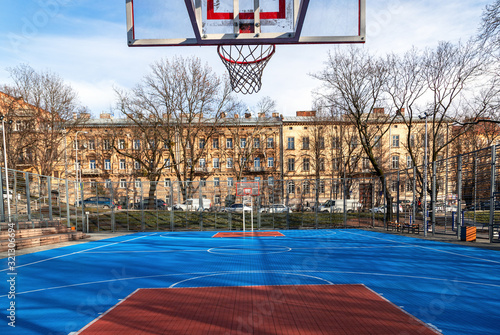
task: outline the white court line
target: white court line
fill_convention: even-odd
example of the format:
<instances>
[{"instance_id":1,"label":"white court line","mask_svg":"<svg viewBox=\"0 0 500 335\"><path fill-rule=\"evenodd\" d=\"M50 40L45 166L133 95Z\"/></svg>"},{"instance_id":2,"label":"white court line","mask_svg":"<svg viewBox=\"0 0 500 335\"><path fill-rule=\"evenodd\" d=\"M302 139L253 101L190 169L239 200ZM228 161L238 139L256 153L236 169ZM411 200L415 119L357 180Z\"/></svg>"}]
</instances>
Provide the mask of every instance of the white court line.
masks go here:
<instances>
[{"instance_id":1,"label":"white court line","mask_svg":"<svg viewBox=\"0 0 500 335\"><path fill-rule=\"evenodd\" d=\"M127 254L132 253L160 253L181 252L205 252L208 250L204 248L204 249L191 250L187 249L171 250L165 250L153 251L149 250L137 251L138 250L130 251L126 250L118 251L114 251L92 252L94 251L86 252L82 252L85 254L98 254L127 253Z\"/></svg>"},{"instance_id":2,"label":"white court line","mask_svg":"<svg viewBox=\"0 0 500 335\"><path fill-rule=\"evenodd\" d=\"M202 278L211 277L215 276L228 275L228 273L213 273L215 274L204 275L186 279L173 284L169 286L169 288L173 288L179 284L189 281L198 279ZM321 281L323 281L331 285L333 285L333 283L325 279L315 276L300 274L288 272L284 272L279 274L300 276L312 278L317 279ZM267 273L267 271L263 271L261 272L256 272L258 273ZM243 271L244 274L247 271ZM236 273L239 274L241 273Z\"/></svg>"},{"instance_id":3,"label":"white court line","mask_svg":"<svg viewBox=\"0 0 500 335\"><path fill-rule=\"evenodd\" d=\"M468 258L480 260L493 263L500 264L500 262L488 259L477 257L465 255L458 253L449 251L441 250L436 248L418 245L410 243L403 242L401 241L397 241L380 237L372 236L370 235L358 234L350 232L346 232L346 233L354 235L370 237L371 238L387 241L420 248L425 249L429 249L435 251L454 255ZM434 241L437 242L441 242L439 241ZM423 240L426 241L428 240Z\"/></svg>"},{"instance_id":4,"label":"white court line","mask_svg":"<svg viewBox=\"0 0 500 335\"><path fill-rule=\"evenodd\" d=\"M101 245L96 247L83 250L67 254L57 256L45 259L22 265L20 265L16 266L16 269L19 268L28 266L60 258L77 254L82 253L89 250L93 250L113 245L127 242L138 239L155 235L157 233L153 233L155 234L142 236L127 240L111 243L105 245ZM8 269L0 270L0 272L8 271L10 269L6 268Z\"/></svg>"},{"instance_id":5,"label":"white court line","mask_svg":"<svg viewBox=\"0 0 500 335\"><path fill-rule=\"evenodd\" d=\"M199 276L204 276L228 274L246 274L259 273L282 274L291 274L318 273L341 274L350 274L366 276L378 276L425 280L445 282L450 282L489 287L500 288L500 284L495 284L467 281L454 279L420 276L385 273L363 272L349 271L319 270L310 270L298 271L294 273L287 270L256 270L254 271L232 271L210 272L188 273L166 274L122 278L118 278L105 280L81 283L59 286L44 288L21 292L16 292L17 295L60 289L105 283L130 280L147 279L176 276L184 276L188 275ZM8 295L0 295L0 298L6 297ZM320 277L309 276L311 277L320 279ZM321 278L321 279L326 281L326 279Z\"/></svg>"}]
</instances>

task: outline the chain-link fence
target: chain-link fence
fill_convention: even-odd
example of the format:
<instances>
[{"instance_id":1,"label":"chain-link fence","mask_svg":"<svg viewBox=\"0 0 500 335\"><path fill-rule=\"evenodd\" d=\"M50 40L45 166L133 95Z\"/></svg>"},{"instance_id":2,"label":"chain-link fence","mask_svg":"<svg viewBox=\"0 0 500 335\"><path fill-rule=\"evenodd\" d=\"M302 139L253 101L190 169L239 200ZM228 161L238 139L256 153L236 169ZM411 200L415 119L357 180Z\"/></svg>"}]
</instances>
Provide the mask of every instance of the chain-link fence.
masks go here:
<instances>
[{"instance_id":1,"label":"chain-link fence","mask_svg":"<svg viewBox=\"0 0 500 335\"><path fill-rule=\"evenodd\" d=\"M369 228L373 227L402 230L406 225L408 232L428 234L457 234L461 226L475 226L478 235L482 234L491 241L497 241L500 224L500 208L497 148L492 147L430 163L427 167L427 192L423 192L425 174L422 166L387 173L385 185L376 177L364 173L357 178L340 178L302 179L289 177L283 180L259 181L259 194L251 198L237 196L236 187L231 179L217 181L166 181L156 182L134 181L82 182L79 187L74 181L9 170L8 176L1 168L0 187L3 193L0 215L2 222L13 221L20 225L34 227L56 221L86 232L115 231L239 230L250 229ZM391 207L386 196L390 196Z\"/></svg>"}]
</instances>

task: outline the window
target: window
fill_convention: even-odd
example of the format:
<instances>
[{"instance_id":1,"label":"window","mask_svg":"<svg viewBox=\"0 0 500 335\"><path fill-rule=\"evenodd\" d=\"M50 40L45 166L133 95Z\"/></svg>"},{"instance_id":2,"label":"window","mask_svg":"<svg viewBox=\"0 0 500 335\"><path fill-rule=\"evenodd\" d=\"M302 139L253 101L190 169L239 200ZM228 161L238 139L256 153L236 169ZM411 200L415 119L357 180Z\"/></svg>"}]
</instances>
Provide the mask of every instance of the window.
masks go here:
<instances>
[{"instance_id":1,"label":"window","mask_svg":"<svg viewBox=\"0 0 500 335\"><path fill-rule=\"evenodd\" d=\"M110 179L105 179L105 187L108 188L112 188L112 183Z\"/></svg>"},{"instance_id":2,"label":"window","mask_svg":"<svg viewBox=\"0 0 500 335\"><path fill-rule=\"evenodd\" d=\"M287 184L287 188L288 194L294 194L295 192L295 185L294 181L289 181Z\"/></svg>"},{"instance_id":3,"label":"window","mask_svg":"<svg viewBox=\"0 0 500 335\"><path fill-rule=\"evenodd\" d=\"M351 170L356 170L358 163L358 158L357 156L354 156L350 157L350 164Z\"/></svg>"},{"instance_id":4,"label":"window","mask_svg":"<svg viewBox=\"0 0 500 335\"><path fill-rule=\"evenodd\" d=\"M125 159L120 159L119 164L119 169L122 170L126 169L126 163Z\"/></svg>"},{"instance_id":5,"label":"window","mask_svg":"<svg viewBox=\"0 0 500 335\"><path fill-rule=\"evenodd\" d=\"M227 138L226 141L226 148L231 149L233 148L233 139L231 138Z\"/></svg>"},{"instance_id":6,"label":"window","mask_svg":"<svg viewBox=\"0 0 500 335\"><path fill-rule=\"evenodd\" d=\"M89 140L88 143L88 149L91 150L95 150L95 140Z\"/></svg>"},{"instance_id":7,"label":"window","mask_svg":"<svg viewBox=\"0 0 500 335\"><path fill-rule=\"evenodd\" d=\"M362 169L365 170L369 170L370 168L370 160L368 158L364 157L362 163Z\"/></svg>"},{"instance_id":8,"label":"window","mask_svg":"<svg viewBox=\"0 0 500 335\"><path fill-rule=\"evenodd\" d=\"M219 205L221 204L221 197L219 195L215 195L214 200L214 204Z\"/></svg>"},{"instance_id":9,"label":"window","mask_svg":"<svg viewBox=\"0 0 500 335\"><path fill-rule=\"evenodd\" d=\"M319 193L324 194L325 192L325 182L324 180L320 180L319 185Z\"/></svg>"},{"instance_id":10,"label":"window","mask_svg":"<svg viewBox=\"0 0 500 335\"><path fill-rule=\"evenodd\" d=\"M136 160L135 162L134 160L134 169L138 170L139 168L140 170L140 162Z\"/></svg>"},{"instance_id":11,"label":"window","mask_svg":"<svg viewBox=\"0 0 500 335\"><path fill-rule=\"evenodd\" d=\"M89 168L92 170L96 169L96 161L94 160L90 160L89 164Z\"/></svg>"},{"instance_id":12,"label":"window","mask_svg":"<svg viewBox=\"0 0 500 335\"><path fill-rule=\"evenodd\" d=\"M164 182L165 187L167 188L171 187L171 180L168 178L166 178Z\"/></svg>"},{"instance_id":13,"label":"window","mask_svg":"<svg viewBox=\"0 0 500 335\"><path fill-rule=\"evenodd\" d=\"M310 137L303 137L302 140L302 149L305 150L309 150L310 145L309 138Z\"/></svg>"},{"instance_id":14,"label":"window","mask_svg":"<svg viewBox=\"0 0 500 335\"><path fill-rule=\"evenodd\" d=\"M14 131L20 131L22 128L22 122L18 120L18 121L15 122L14 127Z\"/></svg>"},{"instance_id":15,"label":"window","mask_svg":"<svg viewBox=\"0 0 500 335\"><path fill-rule=\"evenodd\" d=\"M148 149L152 150L156 148L155 143L155 141L153 140L148 140Z\"/></svg>"},{"instance_id":16,"label":"window","mask_svg":"<svg viewBox=\"0 0 500 335\"><path fill-rule=\"evenodd\" d=\"M332 148L339 148L340 140L339 142L339 137L333 137L332 140Z\"/></svg>"},{"instance_id":17,"label":"window","mask_svg":"<svg viewBox=\"0 0 500 335\"><path fill-rule=\"evenodd\" d=\"M334 170L338 170L340 166L340 159L338 158L333 158L332 161L332 169Z\"/></svg>"},{"instance_id":18,"label":"window","mask_svg":"<svg viewBox=\"0 0 500 335\"><path fill-rule=\"evenodd\" d=\"M228 187L232 187L234 184L233 177L228 177L227 181L227 185Z\"/></svg>"},{"instance_id":19,"label":"window","mask_svg":"<svg viewBox=\"0 0 500 335\"><path fill-rule=\"evenodd\" d=\"M204 149L205 145L205 139L201 138L199 140L199 149Z\"/></svg>"},{"instance_id":20,"label":"window","mask_svg":"<svg viewBox=\"0 0 500 335\"><path fill-rule=\"evenodd\" d=\"M325 158L321 158L319 159L319 163L318 165L319 171L325 171Z\"/></svg>"},{"instance_id":21,"label":"window","mask_svg":"<svg viewBox=\"0 0 500 335\"><path fill-rule=\"evenodd\" d=\"M261 177L256 177L255 176L254 181L259 183L260 185Z\"/></svg>"},{"instance_id":22,"label":"window","mask_svg":"<svg viewBox=\"0 0 500 335\"><path fill-rule=\"evenodd\" d=\"M399 156L392 156L392 169L399 169Z\"/></svg>"},{"instance_id":23,"label":"window","mask_svg":"<svg viewBox=\"0 0 500 335\"><path fill-rule=\"evenodd\" d=\"M125 140L123 139L119 139L118 142L118 149L122 150L125 149Z\"/></svg>"},{"instance_id":24,"label":"window","mask_svg":"<svg viewBox=\"0 0 500 335\"><path fill-rule=\"evenodd\" d=\"M202 187L206 187L206 179L202 178L200 181L200 186Z\"/></svg>"},{"instance_id":25,"label":"window","mask_svg":"<svg viewBox=\"0 0 500 335\"><path fill-rule=\"evenodd\" d=\"M170 159L164 159L164 164L167 169L170 169L171 167L170 163Z\"/></svg>"},{"instance_id":26,"label":"window","mask_svg":"<svg viewBox=\"0 0 500 335\"><path fill-rule=\"evenodd\" d=\"M393 192L397 192L398 188L398 182L399 181L395 180L391 182L391 191Z\"/></svg>"},{"instance_id":27,"label":"window","mask_svg":"<svg viewBox=\"0 0 500 335\"><path fill-rule=\"evenodd\" d=\"M274 138L270 137L267 140L267 148L269 149L273 149L274 147Z\"/></svg>"},{"instance_id":28,"label":"window","mask_svg":"<svg viewBox=\"0 0 500 335\"><path fill-rule=\"evenodd\" d=\"M438 134L436 137L437 146L440 147L444 146L445 138L444 140L444 135L442 134Z\"/></svg>"},{"instance_id":29,"label":"window","mask_svg":"<svg viewBox=\"0 0 500 335\"><path fill-rule=\"evenodd\" d=\"M287 149L292 150L294 150L295 149L294 144L294 137L289 137L288 140L288 144Z\"/></svg>"},{"instance_id":30,"label":"window","mask_svg":"<svg viewBox=\"0 0 500 335\"><path fill-rule=\"evenodd\" d=\"M351 142L351 146L352 148L356 148L358 145L358 139L357 137L353 137Z\"/></svg>"},{"instance_id":31,"label":"window","mask_svg":"<svg viewBox=\"0 0 500 335\"><path fill-rule=\"evenodd\" d=\"M261 158L258 157L254 158L254 168L258 168L256 169L260 168L260 159Z\"/></svg>"},{"instance_id":32,"label":"window","mask_svg":"<svg viewBox=\"0 0 500 335\"><path fill-rule=\"evenodd\" d=\"M323 149L325 148L325 144L324 137L319 137L318 139L318 143L319 149Z\"/></svg>"},{"instance_id":33,"label":"window","mask_svg":"<svg viewBox=\"0 0 500 335\"><path fill-rule=\"evenodd\" d=\"M375 137L374 135L373 143L373 147L380 147L380 136L376 135Z\"/></svg>"},{"instance_id":34,"label":"window","mask_svg":"<svg viewBox=\"0 0 500 335\"><path fill-rule=\"evenodd\" d=\"M212 145L213 149L219 149L219 140L218 138L214 138L212 141Z\"/></svg>"},{"instance_id":35,"label":"window","mask_svg":"<svg viewBox=\"0 0 500 335\"><path fill-rule=\"evenodd\" d=\"M139 139L135 139L133 142L133 149L136 150L140 150L140 141Z\"/></svg>"},{"instance_id":36,"label":"window","mask_svg":"<svg viewBox=\"0 0 500 335\"><path fill-rule=\"evenodd\" d=\"M78 171L80 170L80 160L76 161L75 162L75 170Z\"/></svg>"},{"instance_id":37,"label":"window","mask_svg":"<svg viewBox=\"0 0 500 335\"><path fill-rule=\"evenodd\" d=\"M108 139L104 139L103 142L103 150L110 150L111 148L110 140Z\"/></svg>"},{"instance_id":38,"label":"window","mask_svg":"<svg viewBox=\"0 0 500 335\"><path fill-rule=\"evenodd\" d=\"M399 147L399 135L393 135L392 138L392 147Z\"/></svg>"},{"instance_id":39,"label":"window","mask_svg":"<svg viewBox=\"0 0 500 335\"><path fill-rule=\"evenodd\" d=\"M294 171L295 169L295 159L293 158L289 158L288 161L288 171Z\"/></svg>"},{"instance_id":40,"label":"window","mask_svg":"<svg viewBox=\"0 0 500 335\"><path fill-rule=\"evenodd\" d=\"M220 179L219 177L215 177L214 180L214 187L218 187L220 184Z\"/></svg>"},{"instance_id":41,"label":"window","mask_svg":"<svg viewBox=\"0 0 500 335\"><path fill-rule=\"evenodd\" d=\"M141 181L140 179L136 179L135 182L135 188L141 188Z\"/></svg>"},{"instance_id":42,"label":"window","mask_svg":"<svg viewBox=\"0 0 500 335\"><path fill-rule=\"evenodd\" d=\"M415 134L411 134L413 135L410 135L410 141L409 146L411 147L415 147Z\"/></svg>"},{"instance_id":43,"label":"window","mask_svg":"<svg viewBox=\"0 0 500 335\"><path fill-rule=\"evenodd\" d=\"M310 169L310 159L308 158L303 158L302 170L306 172L308 172Z\"/></svg>"},{"instance_id":44,"label":"window","mask_svg":"<svg viewBox=\"0 0 500 335\"><path fill-rule=\"evenodd\" d=\"M219 158L213 158L213 168L215 169L219 169L220 167L219 162Z\"/></svg>"},{"instance_id":45,"label":"window","mask_svg":"<svg viewBox=\"0 0 500 335\"><path fill-rule=\"evenodd\" d=\"M241 138L240 141L240 148L245 148L246 146L246 138Z\"/></svg>"},{"instance_id":46,"label":"window","mask_svg":"<svg viewBox=\"0 0 500 335\"><path fill-rule=\"evenodd\" d=\"M127 184L126 179L120 179L120 182L119 187L122 188L127 188Z\"/></svg>"},{"instance_id":47,"label":"window","mask_svg":"<svg viewBox=\"0 0 500 335\"><path fill-rule=\"evenodd\" d=\"M96 180L94 180L94 179L90 181L90 186L93 190L94 189L97 187L97 183Z\"/></svg>"},{"instance_id":48,"label":"window","mask_svg":"<svg viewBox=\"0 0 500 335\"><path fill-rule=\"evenodd\" d=\"M228 159L227 157L226 164L226 168L231 169L233 168L233 158L229 157Z\"/></svg>"},{"instance_id":49,"label":"window","mask_svg":"<svg viewBox=\"0 0 500 335\"><path fill-rule=\"evenodd\" d=\"M310 192L310 185L309 181L305 180L307 181L303 181L302 186L302 193L305 194L309 194Z\"/></svg>"},{"instance_id":50,"label":"window","mask_svg":"<svg viewBox=\"0 0 500 335\"><path fill-rule=\"evenodd\" d=\"M407 168L412 168L413 166L413 162L411 156L408 155L407 158Z\"/></svg>"},{"instance_id":51,"label":"window","mask_svg":"<svg viewBox=\"0 0 500 335\"><path fill-rule=\"evenodd\" d=\"M406 180L405 184L405 188L406 192L411 192L413 190L413 186L412 179L410 178Z\"/></svg>"},{"instance_id":52,"label":"window","mask_svg":"<svg viewBox=\"0 0 500 335\"><path fill-rule=\"evenodd\" d=\"M206 166L206 162L204 158L200 158L199 160L199 164L200 168L205 168Z\"/></svg>"},{"instance_id":53,"label":"window","mask_svg":"<svg viewBox=\"0 0 500 335\"><path fill-rule=\"evenodd\" d=\"M254 137L254 143L253 141L254 147L255 148L260 148L260 138L256 137L255 139Z\"/></svg>"},{"instance_id":54,"label":"window","mask_svg":"<svg viewBox=\"0 0 500 335\"><path fill-rule=\"evenodd\" d=\"M267 166L272 168L273 166L274 168L274 157L268 157L267 164Z\"/></svg>"},{"instance_id":55,"label":"window","mask_svg":"<svg viewBox=\"0 0 500 335\"><path fill-rule=\"evenodd\" d=\"M111 164L110 159L105 159L104 164L104 169L107 170L111 170Z\"/></svg>"},{"instance_id":56,"label":"window","mask_svg":"<svg viewBox=\"0 0 500 335\"><path fill-rule=\"evenodd\" d=\"M273 176L269 176L268 179L268 184L269 186L273 186L274 184L274 178Z\"/></svg>"}]
</instances>

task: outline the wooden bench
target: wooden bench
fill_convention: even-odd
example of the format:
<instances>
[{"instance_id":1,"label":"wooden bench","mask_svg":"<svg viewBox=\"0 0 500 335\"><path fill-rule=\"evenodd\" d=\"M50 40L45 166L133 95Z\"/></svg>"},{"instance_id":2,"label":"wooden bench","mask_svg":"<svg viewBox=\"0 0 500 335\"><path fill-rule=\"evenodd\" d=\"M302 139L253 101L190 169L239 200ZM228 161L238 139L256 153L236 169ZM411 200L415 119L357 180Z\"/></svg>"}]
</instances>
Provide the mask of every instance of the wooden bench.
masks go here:
<instances>
[{"instance_id":1,"label":"wooden bench","mask_svg":"<svg viewBox=\"0 0 500 335\"><path fill-rule=\"evenodd\" d=\"M390 222L387 222L387 230L391 229L389 230L393 231L394 230L399 231L401 228L401 224L397 222L392 221L388 221Z\"/></svg>"},{"instance_id":2,"label":"wooden bench","mask_svg":"<svg viewBox=\"0 0 500 335\"><path fill-rule=\"evenodd\" d=\"M409 233L414 233L419 234L420 230L419 228L419 224L413 223L415 224L403 224L401 228L403 233L404 233L406 229L408 232Z\"/></svg>"}]
</instances>

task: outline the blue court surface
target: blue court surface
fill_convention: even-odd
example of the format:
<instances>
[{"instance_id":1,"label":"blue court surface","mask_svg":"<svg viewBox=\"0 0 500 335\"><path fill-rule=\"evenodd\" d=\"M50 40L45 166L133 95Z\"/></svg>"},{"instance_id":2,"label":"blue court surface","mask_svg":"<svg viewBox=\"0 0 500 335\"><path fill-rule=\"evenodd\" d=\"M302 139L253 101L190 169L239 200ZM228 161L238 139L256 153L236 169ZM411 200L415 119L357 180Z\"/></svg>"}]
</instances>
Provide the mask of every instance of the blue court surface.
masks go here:
<instances>
[{"instance_id":1,"label":"blue court surface","mask_svg":"<svg viewBox=\"0 0 500 335\"><path fill-rule=\"evenodd\" d=\"M411 314L445 334L500 334L500 252L407 237L360 230L285 230L280 237L213 238L214 232L138 233L20 256L16 258L15 295L15 328L8 326L9 289L7 259L2 259L0 302L2 318L0 325L0 334L68 334L77 331L139 288L199 287L222 286L346 284L363 284Z\"/></svg>"}]
</instances>

